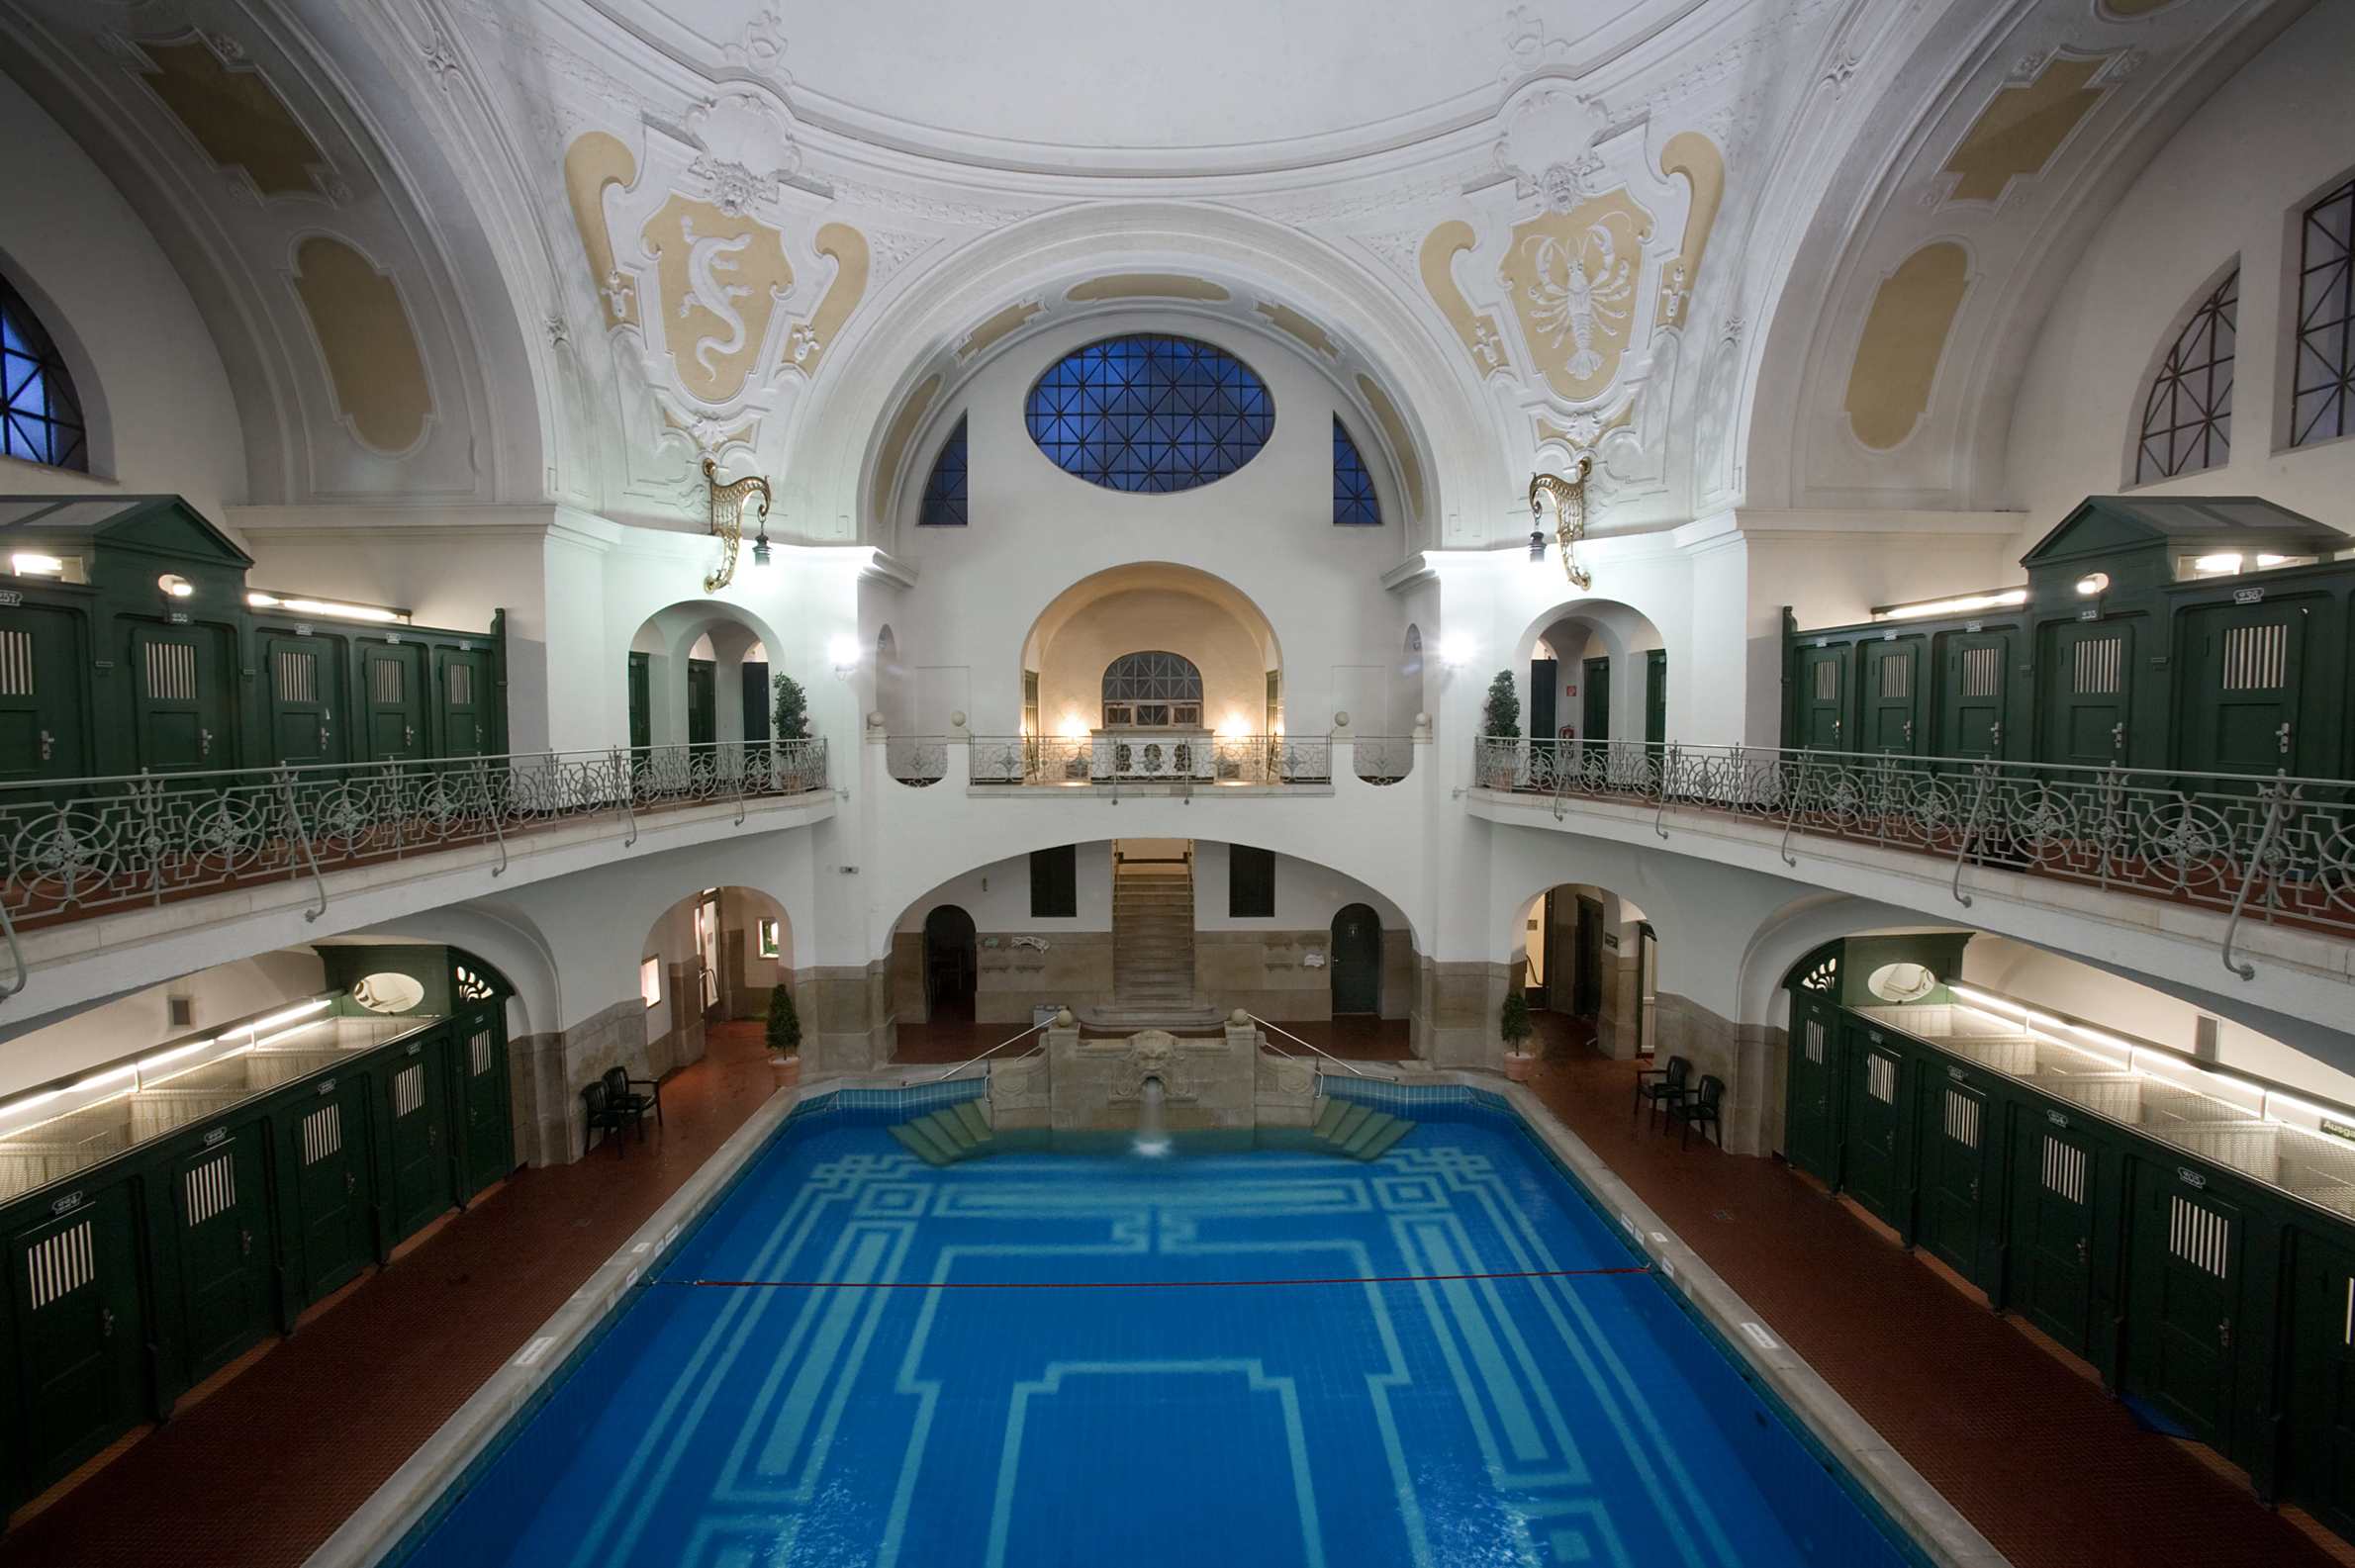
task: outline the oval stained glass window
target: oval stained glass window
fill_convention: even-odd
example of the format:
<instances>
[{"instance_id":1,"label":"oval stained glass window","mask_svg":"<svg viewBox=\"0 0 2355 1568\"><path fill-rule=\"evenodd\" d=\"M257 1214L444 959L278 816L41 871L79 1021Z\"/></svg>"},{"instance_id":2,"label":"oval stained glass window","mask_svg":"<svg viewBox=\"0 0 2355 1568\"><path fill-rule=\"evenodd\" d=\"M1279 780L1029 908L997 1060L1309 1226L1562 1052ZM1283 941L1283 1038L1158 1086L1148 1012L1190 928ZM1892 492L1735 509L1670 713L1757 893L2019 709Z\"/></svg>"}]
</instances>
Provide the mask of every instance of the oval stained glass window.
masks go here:
<instances>
[{"instance_id":1,"label":"oval stained glass window","mask_svg":"<svg viewBox=\"0 0 2355 1568\"><path fill-rule=\"evenodd\" d=\"M1101 340L1077 350L1052 365L1030 391L1026 405L1027 431L1043 452L1063 470L1104 488L1135 493L1169 493L1196 488L1236 472L1260 452L1272 430L1274 413L1271 396L1258 374L1220 348L1188 337L1137 334Z\"/></svg>"}]
</instances>

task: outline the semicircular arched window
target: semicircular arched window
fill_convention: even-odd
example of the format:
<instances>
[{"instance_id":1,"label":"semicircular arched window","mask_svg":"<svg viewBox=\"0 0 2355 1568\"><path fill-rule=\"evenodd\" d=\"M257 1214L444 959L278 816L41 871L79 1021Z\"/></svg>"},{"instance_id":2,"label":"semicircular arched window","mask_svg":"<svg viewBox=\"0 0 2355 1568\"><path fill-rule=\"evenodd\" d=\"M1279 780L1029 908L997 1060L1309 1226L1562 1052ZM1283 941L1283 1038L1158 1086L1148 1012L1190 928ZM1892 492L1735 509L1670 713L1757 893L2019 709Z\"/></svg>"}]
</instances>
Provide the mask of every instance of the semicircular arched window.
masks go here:
<instances>
[{"instance_id":1,"label":"semicircular arched window","mask_svg":"<svg viewBox=\"0 0 2355 1568\"><path fill-rule=\"evenodd\" d=\"M68 373L50 337L26 303L4 280L0 280L0 455L81 472L88 471L86 429L80 405Z\"/></svg>"},{"instance_id":2,"label":"semicircular arched window","mask_svg":"<svg viewBox=\"0 0 2355 1568\"><path fill-rule=\"evenodd\" d=\"M1108 666L1102 680L1103 725L1199 726L1201 718L1204 686L1197 666L1183 656L1164 651L1142 651L1121 656Z\"/></svg>"},{"instance_id":3,"label":"semicircular arched window","mask_svg":"<svg viewBox=\"0 0 2355 1568\"><path fill-rule=\"evenodd\" d=\"M917 521L920 526L964 526L968 524L968 450L967 419L961 415L952 433L940 450L923 493Z\"/></svg>"},{"instance_id":4,"label":"semicircular arched window","mask_svg":"<svg viewBox=\"0 0 2355 1568\"><path fill-rule=\"evenodd\" d=\"M1214 345L1179 336L1131 334L1087 344L1053 364L1031 389L1026 404L1027 430L1040 449L1063 470L1104 488L1135 493L1172 493L1209 484L1242 468L1266 445L1275 416L1268 388L1255 371Z\"/></svg>"}]
</instances>

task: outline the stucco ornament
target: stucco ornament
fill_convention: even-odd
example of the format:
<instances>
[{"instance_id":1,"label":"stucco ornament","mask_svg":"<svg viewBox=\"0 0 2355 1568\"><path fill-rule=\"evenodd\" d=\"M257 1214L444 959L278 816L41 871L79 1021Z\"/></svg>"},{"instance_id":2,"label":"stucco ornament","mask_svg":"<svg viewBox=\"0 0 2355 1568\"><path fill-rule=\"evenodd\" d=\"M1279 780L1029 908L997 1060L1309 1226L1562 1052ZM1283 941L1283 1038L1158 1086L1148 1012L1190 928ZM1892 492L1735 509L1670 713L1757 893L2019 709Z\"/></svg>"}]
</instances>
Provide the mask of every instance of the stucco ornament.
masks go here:
<instances>
[{"instance_id":1,"label":"stucco ornament","mask_svg":"<svg viewBox=\"0 0 2355 1568\"><path fill-rule=\"evenodd\" d=\"M1622 188L1562 212L1547 211L1515 227L1500 272L1535 364L1556 396L1576 403L1594 399L1608 390L1629 344L1646 241L1652 235L1652 217Z\"/></svg>"}]
</instances>

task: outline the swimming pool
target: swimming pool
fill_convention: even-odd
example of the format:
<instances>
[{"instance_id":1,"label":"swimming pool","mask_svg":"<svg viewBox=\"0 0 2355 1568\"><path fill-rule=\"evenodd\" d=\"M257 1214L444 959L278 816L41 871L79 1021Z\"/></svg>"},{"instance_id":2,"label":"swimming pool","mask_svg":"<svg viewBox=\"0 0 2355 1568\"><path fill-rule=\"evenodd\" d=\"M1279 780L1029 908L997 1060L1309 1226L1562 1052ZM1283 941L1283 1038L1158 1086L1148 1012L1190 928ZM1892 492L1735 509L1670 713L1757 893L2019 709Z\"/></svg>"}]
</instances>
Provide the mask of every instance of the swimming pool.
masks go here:
<instances>
[{"instance_id":1,"label":"swimming pool","mask_svg":"<svg viewBox=\"0 0 2355 1568\"><path fill-rule=\"evenodd\" d=\"M805 1103L508 1435L393 1557L425 1568L677 1564L730 1568L931 1565L1441 1564L1882 1565L1920 1560L1743 1375L1499 1101L1460 1090L1415 1101L1413 1133L1371 1163L1296 1146L1140 1157L1121 1153L1006 1153L935 1169L909 1155L884 1126L911 1111L849 1108L841 1095Z\"/></svg>"}]
</instances>

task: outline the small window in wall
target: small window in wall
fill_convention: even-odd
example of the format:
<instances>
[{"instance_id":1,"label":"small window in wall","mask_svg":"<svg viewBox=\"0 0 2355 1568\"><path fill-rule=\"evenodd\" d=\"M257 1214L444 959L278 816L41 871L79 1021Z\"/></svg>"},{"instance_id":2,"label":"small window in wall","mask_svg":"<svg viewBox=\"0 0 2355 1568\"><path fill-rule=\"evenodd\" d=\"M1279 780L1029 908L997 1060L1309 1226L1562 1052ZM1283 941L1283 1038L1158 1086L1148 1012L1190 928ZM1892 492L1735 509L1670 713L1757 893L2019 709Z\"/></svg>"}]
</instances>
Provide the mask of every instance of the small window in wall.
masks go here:
<instances>
[{"instance_id":1,"label":"small window in wall","mask_svg":"<svg viewBox=\"0 0 2355 1568\"><path fill-rule=\"evenodd\" d=\"M88 471L86 432L80 405L68 373L51 339L23 299L4 281L0 279L0 455L80 472Z\"/></svg>"},{"instance_id":2,"label":"small window in wall","mask_svg":"<svg viewBox=\"0 0 2355 1568\"><path fill-rule=\"evenodd\" d=\"M2316 200L2304 214L2301 225L2298 334L2293 363L2290 445L2298 446L2355 433L2355 177Z\"/></svg>"},{"instance_id":3,"label":"small window in wall","mask_svg":"<svg viewBox=\"0 0 2355 1568\"><path fill-rule=\"evenodd\" d=\"M1037 851L1030 856L1030 913L1033 918L1077 918L1076 846Z\"/></svg>"},{"instance_id":4,"label":"small window in wall","mask_svg":"<svg viewBox=\"0 0 2355 1568\"><path fill-rule=\"evenodd\" d=\"M661 976L661 964L658 957L648 957L642 960L640 973L641 996L645 1007L650 1010L659 1005L662 999Z\"/></svg>"},{"instance_id":5,"label":"small window in wall","mask_svg":"<svg viewBox=\"0 0 2355 1568\"><path fill-rule=\"evenodd\" d=\"M2235 348L2238 267L2197 306L2153 378L2142 411L2134 477L2137 484L2222 466L2228 459Z\"/></svg>"},{"instance_id":6,"label":"small window in wall","mask_svg":"<svg viewBox=\"0 0 2355 1568\"><path fill-rule=\"evenodd\" d=\"M924 491L917 520L921 526L965 526L968 522L967 419L961 416L951 434L938 453Z\"/></svg>"},{"instance_id":7,"label":"small window in wall","mask_svg":"<svg viewBox=\"0 0 2355 1568\"><path fill-rule=\"evenodd\" d=\"M1229 918L1269 919L1274 916L1274 855L1271 851L1238 845L1229 849Z\"/></svg>"},{"instance_id":8,"label":"small window in wall","mask_svg":"<svg viewBox=\"0 0 2355 1568\"><path fill-rule=\"evenodd\" d=\"M780 921L774 917L759 917L757 921L757 956L764 959L776 959L781 955L780 932Z\"/></svg>"},{"instance_id":9,"label":"small window in wall","mask_svg":"<svg viewBox=\"0 0 2355 1568\"><path fill-rule=\"evenodd\" d=\"M1333 421L1334 467L1334 495L1333 521L1336 525L1378 525L1381 521L1378 500L1369 472L1357 446L1337 415Z\"/></svg>"}]
</instances>

